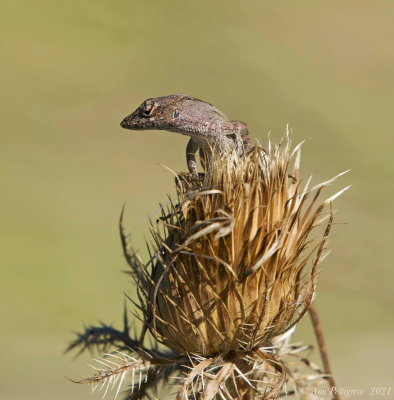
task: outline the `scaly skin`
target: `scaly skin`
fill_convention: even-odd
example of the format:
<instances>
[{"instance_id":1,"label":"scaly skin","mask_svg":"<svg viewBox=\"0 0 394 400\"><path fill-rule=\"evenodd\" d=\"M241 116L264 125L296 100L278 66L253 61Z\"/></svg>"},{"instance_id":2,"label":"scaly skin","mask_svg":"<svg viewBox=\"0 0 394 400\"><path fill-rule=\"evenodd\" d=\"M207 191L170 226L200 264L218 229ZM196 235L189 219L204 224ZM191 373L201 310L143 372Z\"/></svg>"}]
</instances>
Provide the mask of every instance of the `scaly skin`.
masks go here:
<instances>
[{"instance_id":1,"label":"scaly skin","mask_svg":"<svg viewBox=\"0 0 394 400\"><path fill-rule=\"evenodd\" d=\"M200 158L203 162L214 146L221 151L229 148L236 149L241 153L248 151L251 148L247 125L240 121L231 121L221 112L212 105L201 100L183 95L170 95L145 100L134 112L126 117L121 123L122 128L134 130L165 130L180 133L190 137L186 150L187 165L190 173L197 177L197 170L195 154L200 149Z\"/></svg>"}]
</instances>

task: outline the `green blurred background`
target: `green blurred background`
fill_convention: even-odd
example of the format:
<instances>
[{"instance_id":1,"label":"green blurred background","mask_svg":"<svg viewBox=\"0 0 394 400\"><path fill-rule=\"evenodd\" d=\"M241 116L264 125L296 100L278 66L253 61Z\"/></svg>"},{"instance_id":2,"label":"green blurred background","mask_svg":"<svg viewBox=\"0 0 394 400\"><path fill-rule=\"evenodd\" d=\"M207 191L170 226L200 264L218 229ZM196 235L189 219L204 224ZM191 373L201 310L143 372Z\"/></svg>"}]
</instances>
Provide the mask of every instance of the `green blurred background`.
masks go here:
<instances>
[{"instance_id":1,"label":"green blurred background","mask_svg":"<svg viewBox=\"0 0 394 400\"><path fill-rule=\"evenodd\" d=\"M146 98L175 93L182 93L208 100L232 118L247 121L253 137L265 145L269 130L274 141L281 137L288 122L293 129L295 143L310 137L303 149L303 175L313 174L315 184L351 167L352 171L327 191L327 195L347 185L354 185L335 204L338 210L336 220L348 224L335 226L330 253L320 277L317 301L338 386L359 389L393 384L393 291L392 282L393 173L394 1L205 1L73 1L26 0L2 3L0 20L1 58L1 159L1 326L0 399L91 399L89 387L71 384L63 376L77 377L88 372L89 355L73 360L71 355L62 355L66 346L83 324L101 321L121 325L123 293L134 291L127 277L120 272L125 268L116 225L123 202L127 203L126 218L135 245L144 256L144 235L148 233L144 219L173 191L173 177L160 163L177 171L185 169L184 150L188 138L168 132L134 132L121 130L119 122ZM307 317L296 338L309 342L313 339Z\"/></svg>"}]
</instances>

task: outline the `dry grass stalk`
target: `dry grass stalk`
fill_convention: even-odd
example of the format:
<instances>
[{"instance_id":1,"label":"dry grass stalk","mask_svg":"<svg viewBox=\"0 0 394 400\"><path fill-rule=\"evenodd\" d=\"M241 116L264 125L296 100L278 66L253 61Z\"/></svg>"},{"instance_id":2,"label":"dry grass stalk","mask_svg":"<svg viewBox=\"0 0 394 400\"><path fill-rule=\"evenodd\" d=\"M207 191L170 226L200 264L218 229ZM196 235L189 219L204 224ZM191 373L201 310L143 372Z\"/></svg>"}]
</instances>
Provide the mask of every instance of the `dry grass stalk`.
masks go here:
<instances>
[{"instance_id":1,"label":"dry grass stalk","mask_svg":"<svg viewBox=\"0 0 394 400\"><path fill-rule=\"evenodd\" d=\"M318 381L323 375L315 368L316 372L301 373L300 362L314 367L298 354L306 349L299 346L289 346L288 340L296 325L308 309L314 296L319 264L326 253L325 247L333 219L331 204L345 189L321 202L320 197L322 189L338 177L310 188L310 178L304 185L299 180L300 144L292 151L288 134L277 147L269 144L267 152L257 147L247 155L240 157L235 152L221 155L214 152L209 169L202 182L192 184L185 175L178 189L178 201L163 207L160 222L151 230L154 242L151 260L145 265L129 247L121 225L121 236L126 258L131 268L131 273L137 285L144 328L138 340L129 340L129 355L120 354L115 366L112 359L101 360L105 365L92 377L78 381L114 385L130 374L140 373L144 377L146 389L154 387L162 376L167 377L171 372L181 379L176 399L196 398L206 400L217 398L232 399L279 398L286 381L298 394L312 378ZM157 341L164 344L171 350L166 353L144 348L143 343L147 328ZM89 339L74 343L74 347L83 344L88 347ZM296 359L298 363L294 369L288 358ZM135 391L126 398L135 399ZM137 390L133 377L132 389Z\"/></svg>"}]
</instances>

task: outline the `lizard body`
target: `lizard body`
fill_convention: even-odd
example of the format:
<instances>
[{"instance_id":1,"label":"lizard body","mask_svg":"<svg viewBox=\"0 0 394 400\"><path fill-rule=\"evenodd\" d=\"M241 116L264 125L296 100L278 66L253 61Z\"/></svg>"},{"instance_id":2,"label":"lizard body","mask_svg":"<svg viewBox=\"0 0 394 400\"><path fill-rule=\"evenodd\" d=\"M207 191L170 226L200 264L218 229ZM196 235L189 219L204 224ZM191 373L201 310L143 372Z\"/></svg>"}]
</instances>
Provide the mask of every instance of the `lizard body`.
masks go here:
<instances>
[{"instance_id":1,"label":"lizard body","mask_svg":"<svg viewBox=\"0 0 394 400\"><path fill-rule=\"evenodd\" d=\"M190 137L186 150L186 155L189 172L196 176L197 172L195 153L199 150L201 159L204 165L205 156L210 153L212 147L217 147L221 152L228 148L235 149L241 153L246 152L251 148L247 125L240 121L231 121L220 111L210 104L198 99L184 95L170 95L145 100L133 113L124 118L120 125L125 129L138 130L165 130L180 133Z\"/></svg>"}]
</instances>

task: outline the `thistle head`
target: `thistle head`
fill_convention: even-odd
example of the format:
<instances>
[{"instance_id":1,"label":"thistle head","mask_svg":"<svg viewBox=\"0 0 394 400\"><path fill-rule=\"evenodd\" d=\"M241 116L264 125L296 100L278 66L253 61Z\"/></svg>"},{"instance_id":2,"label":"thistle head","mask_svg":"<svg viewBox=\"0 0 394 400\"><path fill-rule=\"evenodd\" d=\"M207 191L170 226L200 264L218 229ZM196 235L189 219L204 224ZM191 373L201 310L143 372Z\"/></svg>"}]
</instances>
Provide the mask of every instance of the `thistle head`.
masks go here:
<instances>
[{"instance_id":1,"label":"thistle head","mask_svg":"<svg viewBox=\"0 0 394 400\"><path fill-rule=\"evenodd\" d=\"M213 149L211 164L202 182L189 181L188 175L177 176L184 184L178 185L178 199L162 209L162 216L152 231L154 244L150 260L145 264L129 246L120 220L121 236L124 253L137 287L144 325L139 338L130 338L126 313L124 328L121 332L107 326L89 329L74 342L71 347L111 346L120 351L99 360L100 365L93 376L76 381L109 388L118 383L118 392L124 380L131 375L131 398L150 398L150 393L171 374L177 374L180 379L176 400L196 398L211 400L218 398L251 400L259 398L274 399L279 397L285 382L298 393L311 394L311 379L316 386L322 384L325 376L300 354L309 347L289 345L287 340L311 303L315 292L318 267L325 254L325 247L333 220L331 204L345 189L324 200L320 199L322 189L336 178L309 188L310 179L303 183L299 178L300 146L292 150L287 135L275 149L269 144L266 151L258 147L242 157L235 150L220 154ZM144 336L148 328L157 341L165 344L170 350L166 352L144 347Z\"/></svg>"},{"instance_id":2,"label":"thistle head","mask_svg":"<svg viewBox=\"0 0 394 400\"><path fill-rule=\"evenodd\" d=\"M143 307L146 323L155 337L176 351L209 356L236 351L243 351L270 345L272 339L284 333L296 324L311 304L316 285L317 267L322 255L332 221L332 214L329 209L330 199L320 201L319 196L324 184L308 189L309 180L304 186L299 179L300 150L291 151L288 136L276 149L267 151L257 148L244 157L238 157L235 151L224 156L214 153L208 173L197 190L185 192L180 184L178 191L179 201L162 210L164 233L159 228L154 234L156 245L156 263L149 277L141 288L145 293L146 302ZM324 230L317 236L311 236L315 229ZM314 262L309 262L314 255Z\"/></svg>"}]
</instances>

